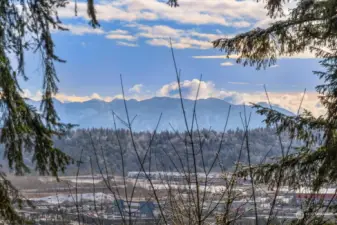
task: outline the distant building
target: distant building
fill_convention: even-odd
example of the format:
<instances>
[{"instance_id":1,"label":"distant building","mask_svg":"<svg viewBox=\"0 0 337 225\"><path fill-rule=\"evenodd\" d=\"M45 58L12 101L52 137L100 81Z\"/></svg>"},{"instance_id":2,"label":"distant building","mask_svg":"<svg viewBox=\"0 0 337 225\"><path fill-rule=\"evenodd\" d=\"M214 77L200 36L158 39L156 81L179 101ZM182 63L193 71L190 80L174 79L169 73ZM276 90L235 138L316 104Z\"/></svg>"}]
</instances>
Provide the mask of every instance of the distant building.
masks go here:
<instances>
[{"instance_id":1,"label":"distant building","mask_svg":"<svg viewBox=\"0 0 337 225\"><path fill-rule=\"evenodd\" d=\"M317 203L323 203L323 205L327 205L331 203L331 204L336 205L337 203L337 197L336 188L323 188L321 189L317 192L313 192L311 189L307 188L302 188L295 191L296 200L297 204L300 204L309 200L311 200Z\"/></svg>"},{"instance_id":2,"label":"distant building","mask_svg":"<svg viewBox=\"0 0 337 225\"><path fill-rule=\"evenodd\" d=\"M187 180L186 179L186 174L177 172L167 172L163 171L147 172L146 173L142 171L132 171L128 173L127 177L130 178L146 179L159 180L181 181ZM211 173L207 175L208 180L213 180L211 181L218 180L222 180L223 182L223 178L221 173ZM204 173L197 173L197 177L201 179L199 180L206 179L206 174ZM192 173L188 175L192 178L196 176Z\"/></svg>"},{"instance_id":3,"label":"distant building","mask_svg":"<svg viewBox=\"0 0 337 225\"><path fill-rule=\"evenodd\" d=\"M113 214L117 216L120 216L121 212L125 217L128 217L130 213L132 217L139 218L153 218L155 213L154 212L156 208L156 204L154 202L148 201L139 201L127 202L124 200L114 200Z\"/></svg>"}]
</instances>

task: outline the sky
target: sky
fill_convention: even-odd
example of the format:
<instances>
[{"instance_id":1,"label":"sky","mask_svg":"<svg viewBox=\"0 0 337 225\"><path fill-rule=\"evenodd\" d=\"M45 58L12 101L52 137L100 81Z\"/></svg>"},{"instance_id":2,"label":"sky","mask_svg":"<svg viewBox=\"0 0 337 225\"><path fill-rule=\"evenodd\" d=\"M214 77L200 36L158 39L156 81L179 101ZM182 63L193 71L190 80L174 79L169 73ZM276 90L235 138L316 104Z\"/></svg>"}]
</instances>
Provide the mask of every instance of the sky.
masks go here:
<instances>
[{"instance_id":1,"label":"sky","mask_svg":"<svg viewBox=\"0 0 337 225\"><path fill-rule=\"evenodd\" d=\"M69 3L66 8L59 9L59 15L64 25L69 31L54 30L52 35L56 46L56 54L68 62L64 63L57 63L56 67L59 80L59 92L55 97L63 102L86 101L93 99L108 101L121 97L121 88L120 75L122 75L126 98L141 100L157 96L177 97L177 83L169 43L171 37L178 66L181 71L181 84L185 98L194 99L200 82L199 98L220 98L235 104L268 101L262 85L266 85L271 102L294 112L298 110L305 88L306 92L302 106L320 116L324 111L317 98L315 86L321 83L312 71L321 69L318 62L311 53L307 52L290 57L281 57L274 66L261 70L236 64L235 58L226 59L221 51L212 47L211 41L223 37L230 37L257 27L264 28L273 21L266 14L263 4L252 0L180 0L180 8L171 8L162 0L107 0L105 1L96 1L96 10L101 27L94 29L89 26L85 2L78 1L78 13L75 17L73 1ZM22 85L26 96L37 100L41 95L42 72L39 55L31 53L26 53L26 70L31 79Z\"/></svg>"}]
</instances>

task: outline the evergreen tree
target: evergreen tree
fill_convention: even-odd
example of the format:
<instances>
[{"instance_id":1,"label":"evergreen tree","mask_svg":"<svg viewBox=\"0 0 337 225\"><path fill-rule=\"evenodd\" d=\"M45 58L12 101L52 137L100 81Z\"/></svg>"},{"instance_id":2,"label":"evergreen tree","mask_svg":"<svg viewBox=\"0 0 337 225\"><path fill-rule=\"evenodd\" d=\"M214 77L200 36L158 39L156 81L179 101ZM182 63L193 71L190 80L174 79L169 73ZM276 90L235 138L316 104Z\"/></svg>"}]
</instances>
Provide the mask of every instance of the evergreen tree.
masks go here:
<instances>
[{"instance_id":1,"label":"evergreen tree","mask_svg":"<svg viewBox=\"0 0 337 225\"><path fill-rule=\"evenodd\" d=\"M37 171L41 174L50 174L56 177L59 170L63 170L70 161L69 157L53 146L52 136L61 136L73 125L61 123L54 108L53 97L58 91L57 84L58 80L54 66L55 62L66 62L55 54L53 40L51 34L51 29L67 30L62 24L57 13L58 9L66 6L70 2L67 0L0 0L0 105L2 112L0 143L5 145L5 157L8 161L10 168L14 170L16 174L21 175L29 171L23 160L23 151L32 152ZM25 74L25 51L33 51L41 55L43 76L42 99L40 110L34 108L28 104L22 96L19 79L27 80L30 76ZM0 195L1 199L0 210L0 217L12 224L22 222L20 217L16 214L11 204L13 193L18 194L14 187L6 180L5 174L1 174L0 183ZM94 0L87 0L87 13L90 20L89 24L94 28L99 26L95 11ZM168 4L172 6L178 6L176 0L169 0ZM75 1L75 16L77 13L77 1Z\"/></svg>"},{"instance_id":2,"label":"evergreen tree","mask_svg":"<svg viewBox=\"0 0 337 225\"><path fill-rule=\"evenodd\" d=\"M228 55L238 55L237 62L246 65L255 66L259 69L275 64L277 57L284 55L292 55L306 51L310 51L320 58L320 64L324 71L313 71L324 83L316 87L321 103L326 109L326 114L315 118L310 112L305 111L298 116L286 116L267 107L255 105L259 113L266 116L266 124L277 126L277 132L289 132L290 136L303 141L304 145L294 154L286 154L274 163L256 167L255 173L257 181L268 183L275 186L280 177L281 183L297 187L310 180L310 185L315 192L322 187L337 184L337 75L337 0L296 0L297 4L291 11L289 15L285 15L284 10L287 1L281 0L267 0L266 5L268 15L276 21L265 29L257 28L245 33L237 35L233 38L224 38L213 41L214 47L219 48Z\"/></svg>"},{"instance_id":3,"label":"evergreen tree","mask_svg":"<svg viewBox=\"0 0 337 225\"><path fill-rule=\"evenodd\" d=\"M314 71L325 83L316 87L321 97L321 103L326 107L327 113L317 118L307 111L299 116L291 117L287 116L268 108L256 105L260 113L267 116L266 122L270 125L278 124L278 132L288 131L291 136L304 141L305 145L296 153L283 158L278 162L265 165L256 169L256 174L261 181L272 183L275 175L282 172L283 182L293 185L296 177L314 177L312 184L316 190L327 184L336 184L337 178L337 135L336 130L337 122L337 50L336 46L337 28L337 0L296 0L297 5L287 17L283 12L286 0L266 0L266 7L270 17L281 19L265 29L258 28L229 39L220 39L213 42L214 46L224 51L227 55L238 54L237 62L246 65L255 66L259 69L274 64L279 55L291 55L308 50L312 51L321 59L320 63L326 71ZM52 97L58 92L57 79L54 62L65 62L54 53L54 45L51 35L51 29L67 30L62 26L57 14L57 9L66 6L68 0L0 0L0 83L2 116L0 141L5 145L5 155L11 168L20 176L29 170L23 161L23 151L31 151L38 172L57 176L57 172L63 169L71 161L69 157L54 147L52 137L64 134L73 125L61 123L54 108ZM43 94L40 112L29 105L22 96L19 78L28 79L24 66L24 51L34 51L40 53L42 58L43 80ZM0 181L0 196L2 201L0 205L0 216L5 220L12 221L11 224L22 222L20 217L16 214L12 205L12 194L19 195L2 174ZM88 4L87 12L93 27L99 26L96 16L93 0L87 0ZM14 67L9 55L15 55L18 66ZM168 5L178 7L178 0L169 0ZM318 140L324 141L317 148Z\"/></svg>"},{"instance_id":4,"label":"evergreen tree","mask_svg":"<svg viewBox=\"0 0 337 225\"><path fill-rule=\"evenodd\" d=\"M55 62L65 62L54 53L54 44L51 35L51 29L67 30L62 25L57 15L57 8L65 7L68 1L64 0L0 0L0 7L0 106L2 110L1 115L1 133L0 142L5 145L5 157L8 161L10 168L14 170L16 174L21 175L29 171L23 160L23 151L31 151L36 168L40 174L50 174L57 177L58 171L62 171L70 161L69 157L53 146L52 137L64 134L73 125L61 123L54 108L53 97L58 91L57 85L58 81L54 65ZM38 110L29 105L23 97L19 80L26 80L30 77L25 74L25 51L33 51L42 56L43 90L41 109ZM1 174L0 183L0 217L6 221L11 221L11 224L22 223L21 219L15 212L12 205L14 197L18 197L18 193L15 189L6 179L5 174ZM94 27L98 26L94 10L93 0L88 0L88 14L90 19L90 24Z\"/></svg>"}]
</instances>

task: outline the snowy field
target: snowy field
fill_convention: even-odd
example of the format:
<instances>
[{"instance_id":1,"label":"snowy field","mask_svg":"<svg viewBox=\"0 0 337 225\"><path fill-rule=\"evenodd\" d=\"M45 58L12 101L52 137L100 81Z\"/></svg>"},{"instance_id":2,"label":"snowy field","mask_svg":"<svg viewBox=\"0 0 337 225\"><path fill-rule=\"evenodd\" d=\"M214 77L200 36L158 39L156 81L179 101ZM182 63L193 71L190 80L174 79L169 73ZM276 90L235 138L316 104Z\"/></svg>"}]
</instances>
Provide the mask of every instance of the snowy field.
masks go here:
<instances>
[{"instance_id":1,"label":"snowy field","mask_svg":"<svg viewBox=\"0 0 337 225\"><path fill-rule=\"evenodd\" d=\"M60 195L56 195L40 198L30 198L31 201L44 201L50 204L60 204L68 201L69 202L76 202L76 196L74 193L73 195L69 194L70 195L58 194ZM77 200L78 202L85 201L93 201L93 200L101 202L102 201L113 201L114 199L112 195L106 194L99 192L94 194L92 193L87 193L77 194Z\"/></svg>"}]
</instances>

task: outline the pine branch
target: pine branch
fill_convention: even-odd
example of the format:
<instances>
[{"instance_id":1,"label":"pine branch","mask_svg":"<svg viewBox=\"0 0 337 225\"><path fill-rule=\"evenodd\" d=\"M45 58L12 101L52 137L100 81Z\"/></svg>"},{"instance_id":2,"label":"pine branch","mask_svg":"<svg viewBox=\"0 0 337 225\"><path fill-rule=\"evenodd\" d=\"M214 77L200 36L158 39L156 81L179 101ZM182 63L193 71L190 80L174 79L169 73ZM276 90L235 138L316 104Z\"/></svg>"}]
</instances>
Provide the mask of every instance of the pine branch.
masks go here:
<instances>
[{"instance_id":1,"label":"pine branch","mask_svg":"<svg viewBox=\"0 0 337 225\"><path fill-rule=\"evenodd\" d=\"M255 66L259 69L275 64L276 60L278 56L289 56L309 50L313 51L317 50L311 46L332 48L336 47L337 27L336 28L337 14L336 16L337 5L336 1L330 0L324 1L311 1L311 3L306 5L301 1L296 8L292 10L289 17L271 24L272 25L265 29L258 28L238 35L233 38L223 38L213 41L213 46L225 52L228 56L232 54L238 55L237 62L246 65ZM275 11L280 6L281 0L269 0L268 5L271 1Z\"/></svg>"}]
</instances>

